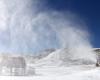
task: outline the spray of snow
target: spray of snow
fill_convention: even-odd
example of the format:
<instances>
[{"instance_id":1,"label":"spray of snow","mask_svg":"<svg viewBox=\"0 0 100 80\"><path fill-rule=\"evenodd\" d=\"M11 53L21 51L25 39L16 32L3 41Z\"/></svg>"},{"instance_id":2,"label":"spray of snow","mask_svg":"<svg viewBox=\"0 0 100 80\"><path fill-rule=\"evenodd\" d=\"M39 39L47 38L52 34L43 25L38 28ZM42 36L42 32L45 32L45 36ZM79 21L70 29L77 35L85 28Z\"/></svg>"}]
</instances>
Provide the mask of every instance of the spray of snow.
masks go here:
<instances>
[{"instance_id":1,"label":"spray of snow","mask_svg":"<svg viewBox=\"0 0 100 80\"><path fill-rule=\"evenodd\" d=\"M79 23L80 19L79 20L74 17L77 17L73 15L73 17L71 14L67 13L67 16L62 16L61 14L54 12L55 13L50 13L53 15L47 14L40 14L40 16L36 19L39 20L40 20L41 24L39 25L42 25L44 23L48 23L54 32L55 32L58 39L57 42L58 40L61 49L58 50L52 53L47 57L42 60L40 60L40 64L55 65L70 63L73 64L72 62L74 62L74 64L86 64L95 63L95 61L96 61L94 52L92 50L92 46L90 42L90 36L87 30L85 29L86 27L85 25L81 23L81 24ZM42 18L42 22L41 20Z\"/></svg>"},{"instance_id":2,"label":"spray of snow","mask_svg":"<svg viewBox=\"0 0 100 80\"><path fill-rule=\"evenodd\" d=\"M82 28L85 27L82 22L78 19L73 14L69 13L63 14L58 12L52 11L48 12L48 11L43 12L39 10L41 8L37 7L40 5L40 1L38 0L8 0L10 1L4 0L0 0L0 51L3 52L7 52L24 53L28 53L44 49L49 48L60 48L67 49L68 52L61 52L58 54L62 60L65 60L70 57L70 58L75 59L90 59L95 60L93 53L91 50L92 47L90 43L88 31Z\"/></svg>"}]
</instances>

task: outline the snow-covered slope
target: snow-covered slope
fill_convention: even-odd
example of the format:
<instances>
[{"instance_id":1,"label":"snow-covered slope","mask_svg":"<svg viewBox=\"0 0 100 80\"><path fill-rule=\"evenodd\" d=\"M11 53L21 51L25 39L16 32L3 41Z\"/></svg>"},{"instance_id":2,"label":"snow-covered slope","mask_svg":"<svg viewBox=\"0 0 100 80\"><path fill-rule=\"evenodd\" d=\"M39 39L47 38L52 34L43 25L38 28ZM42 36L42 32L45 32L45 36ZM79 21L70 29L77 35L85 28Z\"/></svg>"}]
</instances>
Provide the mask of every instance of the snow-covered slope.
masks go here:
<instances>
[{"instance_id":1,"label":"snow-covered slope","mask_svg":"<svg viewBox=\"0 0 100 80\"><path fill-rule=\"evenodd\" d=\"M62 65L62 66L66 65L66 66L70 65L74 64L72 65L86 64L94 64L95 63L95 59L94 54L91 53L93 52L89 53L91 52L88 53L87 51L87 55L81 54L79 57L79 54L77 52L73 53L72 50L70 50L66 48L57 50L56 51L51 53L51 54L44 58L40 60L35 64L39 65L43 65L42 66L47 65L51 66L49 65L53 66Z\"/></svg>"},{"instance_id":2,"label":"snow-covered slope","mask_svg":"<svg viewBox=\"0 0 100 80\"><path fill-rule=\"evenodd\" d=\"M36 54L34 54L36 58L37 57L39 59L41 59L48 56L49 54L55 51L55 49L51 48L52 49L47 49L43 50Z\"/></svg>"},{"instance_id":3,"label":"snow-covered slope","mask_svg":"<svg viewBox=\"0 0 100 80\"><path fill-rule=\"evenodd\" d=\"M21 55L24 57L28 64L33 64L39 60L46 57L50 54L56 50L54 49L46 49L44 50L43 50L37 53L29 54L28 53L24 55Z\"/></svg>"},{"instance_id":4,"label":"snow-covered slope","mask_svg":"<svg viewBox=\"0 0 100 80\"><path fill-rule=\"evenodd\" d=\"M65 67L59 68L55 67L57 68L53 68L47 69L48 68L44 69L46 68L42 69L44 68L38 69L39 70L39 74L32 76L0 76L0 80L100 80L100 72L99 68L92 68L88 66L86 67L83 66L83 69L82 66L78 67L73 67L73 69L69 68L63 68ZM53 75L49 75L51 74L53 73ZM86 69L87 70L84 69L85 67ZM73 71L77 70L76 71L76 72ZM46 75L47 73L48 75ZM89 69L90 68L92 69Z\"/></svg>"}]
</instances>

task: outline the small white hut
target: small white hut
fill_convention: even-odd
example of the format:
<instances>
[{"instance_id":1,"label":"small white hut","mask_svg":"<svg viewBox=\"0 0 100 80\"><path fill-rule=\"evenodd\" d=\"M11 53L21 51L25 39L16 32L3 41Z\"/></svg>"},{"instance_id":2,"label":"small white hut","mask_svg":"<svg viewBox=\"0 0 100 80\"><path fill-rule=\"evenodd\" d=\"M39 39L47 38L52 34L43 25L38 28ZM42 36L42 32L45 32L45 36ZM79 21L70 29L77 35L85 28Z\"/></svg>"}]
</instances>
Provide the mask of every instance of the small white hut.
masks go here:
<instances>
[{"instance_id":1,"label":"small white hut","mask_svg":"<svg viewBox=\"0 0 100 80\"><path fill-rule=\"evenodd\" d=\"M14 76L18 76L25 75L26 65L26 63L23 57L3 57L0 63L0 68L1 72L0 70L2 76L3 75L7 75Z\"/></svg>"}]
</instances>

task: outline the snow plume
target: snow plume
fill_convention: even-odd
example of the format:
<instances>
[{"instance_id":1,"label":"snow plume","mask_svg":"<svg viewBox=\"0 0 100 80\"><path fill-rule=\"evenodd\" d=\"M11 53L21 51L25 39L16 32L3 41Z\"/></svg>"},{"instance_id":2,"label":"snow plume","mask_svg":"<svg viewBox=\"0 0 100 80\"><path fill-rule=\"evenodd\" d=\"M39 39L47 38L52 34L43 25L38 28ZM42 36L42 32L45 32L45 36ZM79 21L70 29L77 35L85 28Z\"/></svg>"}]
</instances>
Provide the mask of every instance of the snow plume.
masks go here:
<instances>
[{"instance_id":1,"label":"snow plume","mask_svg":"<svg viewBox=\"0 0 100 80\"><path fill-rule=\"evenodd\" d=\"M17 52L21 53L34 52L32 51L34 48L35 44L37 40L37 33L31 29L34 27L32 25L32 21L36 15L37 12L41 10L39 10L40 8L38 7L41 7L39 0L8 0L10 1L6 0L0 0L0 51L3 52L10 52L19 53Z\"/></svg>"},{"instance_id":2,"label":"snow plume","mask_svg":"<svg viewBox=\"0 0 100 80\"><path fill-rule=\"evenodd\" d=\"M65 61L66 61L66 59L76 60L80 59L81 61L81 59L85 60L89 60L89 59L93 61L95 61L95 56L93 51L92 50L92 46L90 42L90 36L88 32L84 29L81 27L87 27L84 25L82 25L78 23L79 24L75 23L73 23L72 21L68 23L64 25L64 24L62 25L67 26L66 28L62 26L62 28L58 30L61 30L59 31L58 31L60 42L63 48L59 53L61 53L63 54L60 54L60 58Z\"/></svg>"},{"instance_id":3,"label":"snow plume","mask_svg":"<svg viewBox=\"0 0 100 80\"><path fill-rule=\"evenodd\" d=\"M0 0L0 51L2 52L27 53L31 53L48 48L67 48L70 52L71 58L73 55L73 58L82 58L87 59L95 57L90 53L92 53L91 50L92 47L90 43L89 36L88 32L85 29L83 23L72 14L67 12L64 14L54 11L41 11L42 5L39 3L43 3L38 0L8 0L10 1L4 0ZM64 58L70 54L65 53L63 54L59 54L64 57Z\"/></svg>"},{"instance_id":4,"label":"snow plume","mask_svg":"<svg viewBox=\"0 0 100 80\"><path fill-rule=\"evenodd\" d=\"M94 52L92 50L92 46L90 42L90 35L85 24L86 23L83 23L80 19L76 18L76 16L68 12L69 13L65 13L68 15L61 14L56 12L49 13L51 12L47 13L39 14L35 21L34 22L41 25L43 24L50 27L49 31L50 30L52 30L52 32L54 32L56 36L56 40L59 45L61 49L56 51L57 52L54 52L46 58L44 60L43 58L43 63L45 62L49 63L48 60L52 62L53 61L55 65L55 60L56 62L56 63L60 61L62 64L62 60L64 62L70 61L72 62L73 61L77 61L74 63L80 63L78 64L84 63L86 64L95 63L95 61L96 61ZM51 34L53 33L49 33Z\"/></svg>"},{"instance_id":5,"label":"snow plume","mask_svg":"<svg viewBox=\"0 0 100 80\"><path fill-rule=\"evenodd\" d=\"M40 35L45 37L49 39L48 42L52 41L51 40L50 35L55 35L56 38L55 39L56 44L58 44L60 49L52 53L47 57L42 60L40 60L40 64L45 64L50 65L48 64L54 65L52 64L56 65L69 63L70 64L74 64L72 63L79 64L86 64L95 63L95 61L96 61L94 52L92 50L92 46L90 42L90 35L84 22L83 23L80 19L76 18L76 16L68 12L65 14L60 13L56 12L50 12L48 13L42 13L38 14L38 15L35 20L34 18L33 24L34 23L33 25L37 26L42 25L41 29L39 28L40 30L43 30L43 26L46 30L47 26L49 28L47 34L45 34L44 36L43 31L41 31L38 33L38 37ZM53 31L50 31L51 30Z\"/></svg>"}]
</instances>

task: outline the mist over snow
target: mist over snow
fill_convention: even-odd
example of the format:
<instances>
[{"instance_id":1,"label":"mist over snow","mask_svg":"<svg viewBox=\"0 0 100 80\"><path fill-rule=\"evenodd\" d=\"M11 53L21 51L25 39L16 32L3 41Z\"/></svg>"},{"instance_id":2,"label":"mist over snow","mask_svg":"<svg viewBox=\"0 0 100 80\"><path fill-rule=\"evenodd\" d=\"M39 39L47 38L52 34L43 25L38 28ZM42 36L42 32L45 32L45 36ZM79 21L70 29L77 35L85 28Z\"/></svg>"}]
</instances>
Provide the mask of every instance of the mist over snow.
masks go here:
<instances>
[{"instance_id":1,"label":"mist over snow","mask_svg":"<svg viewBox=\"0 0 100 80\"><path fill-rule=\"evenodd\" d=\"M8 1L4 0L0 0L0 52L20 53L32 53L40 51L45 49L54 48L65 48L69 49L70 53L75 57L73 58L78 58L85 57L83 58L90 56L90 58L94 56L90 53L94 53L91 50L92 46L90 42L90 35L87 30L86 27L85 23L73 13L69 12L59 12L51 10L52 11L47 10L43 11L41 10L43 7L43 2L42 2L39 0L10 0ZM81 56L82 55L84 56Z\"/></svg>"}]
</instances>

